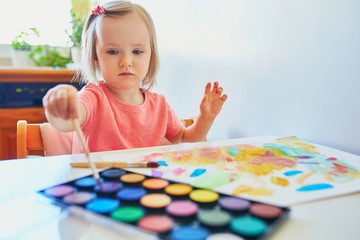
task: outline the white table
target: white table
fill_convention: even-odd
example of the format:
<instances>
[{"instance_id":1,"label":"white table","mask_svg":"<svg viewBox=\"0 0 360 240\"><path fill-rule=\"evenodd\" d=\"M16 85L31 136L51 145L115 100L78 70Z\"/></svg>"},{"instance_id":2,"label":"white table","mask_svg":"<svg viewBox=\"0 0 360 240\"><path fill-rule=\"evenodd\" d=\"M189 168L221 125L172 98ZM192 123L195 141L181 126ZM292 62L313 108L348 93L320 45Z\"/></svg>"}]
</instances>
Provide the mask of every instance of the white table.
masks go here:
<instances>
[{"instance_id":1,"label":"white table","mask_svg":"<svg viewBox=\"0 0 360 240\"><path fill-rule=\"evenodd\" d=\"M83 157L79 155L66 155L62 156L0 161L0 239L22 239L33 240L49 239L53 240L60 239L130 239L115 232L96 224L88 222L62 211L59 207L49 204L35 192L45 188L91 174L90 169L79 169L71 168L69 163ZM360 193L348 195L301 204L291 207L291 213L288 219L272 234L271 239L277 240L332 239L342 239L351 240L360 239ZM107 153L120 157L125 154L131 154L133 150L117 151ZM94 158L99 153L93 153Z\"/></svg>"}]
</instances>

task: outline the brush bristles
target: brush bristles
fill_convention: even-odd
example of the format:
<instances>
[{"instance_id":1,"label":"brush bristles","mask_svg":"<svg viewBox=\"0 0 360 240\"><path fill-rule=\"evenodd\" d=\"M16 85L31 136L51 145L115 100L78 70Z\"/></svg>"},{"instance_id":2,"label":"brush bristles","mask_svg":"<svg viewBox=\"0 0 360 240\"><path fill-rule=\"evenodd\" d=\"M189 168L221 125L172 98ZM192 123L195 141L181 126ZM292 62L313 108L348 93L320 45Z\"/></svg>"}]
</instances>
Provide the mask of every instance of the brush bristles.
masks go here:
<instances>
[{"instance_id":1,"label":"brush bristles","mask_svg":"<svg viewBox=\"0 0 360 240\"><path fill-rule=\"evenodd\" d=\"M156 168L160 166L157 162L148 162L147 165L148 168Z\"/></svg>"}]
</instances>

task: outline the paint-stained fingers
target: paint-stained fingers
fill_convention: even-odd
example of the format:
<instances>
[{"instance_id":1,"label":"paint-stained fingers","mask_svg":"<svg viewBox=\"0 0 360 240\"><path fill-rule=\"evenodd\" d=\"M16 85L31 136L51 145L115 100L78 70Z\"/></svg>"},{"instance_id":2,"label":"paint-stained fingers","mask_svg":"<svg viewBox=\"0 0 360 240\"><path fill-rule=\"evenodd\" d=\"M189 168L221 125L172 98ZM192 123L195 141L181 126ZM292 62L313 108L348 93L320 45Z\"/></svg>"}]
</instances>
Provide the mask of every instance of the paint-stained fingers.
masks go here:
<instances>
[{"instance_id":1,"label":"paint-stained fingers","mask_svg":"<svg viewBox=\"0 0 360 240\"><path fill-rule=\"evenodd\" d=\"M211 83L210 82L208 83L207 84L205 88L205 95L209 94L211 90Z\"/></svg>"},{"instance_id":2,"label":"paint-stained fingers","mask_svg":"<svg viewBox=\"0 0 360 240\"><path fill-rule=\"evenodd\" d=\"M220 98L222 100L222 104L225 100L226 102L227 96L226 94L222 95L223 93L223 88L221 87L219 87L217 93L216 93Z\"/></svg>"},{"instance_id":3,"label":"paint-stained fingers","mask_svg":"<svg viewBox=\"0 0 360 240\"><path fill-rule=\"evenodd\" d=\"M212 93L216 93L215 94L218 92L219 84L217 81L215 82L214 82L213 86Z\"/></svg>"},{"instance_id":4,"label":"paint-stained fingers","mask_svg":"<svg viewBox=\"0 0 360 240\"><path fill-rule=\"evenodd\" d=\"M215 103L217 106L217 107L221 109L226 100L228 96L225 94L220 97L219 95L219 98L216 99Z\"/></svg>"},{"instance_id":5,"label":"paint-stained fingers","mask_svg":"<svg viewBox=\"0 0 360 240\"><path fill-rule=\"evenodd\" d=\"M227 99L228 97L225 93L221 98L221 99L224 103Z\"/></svg>"}]
</instances>

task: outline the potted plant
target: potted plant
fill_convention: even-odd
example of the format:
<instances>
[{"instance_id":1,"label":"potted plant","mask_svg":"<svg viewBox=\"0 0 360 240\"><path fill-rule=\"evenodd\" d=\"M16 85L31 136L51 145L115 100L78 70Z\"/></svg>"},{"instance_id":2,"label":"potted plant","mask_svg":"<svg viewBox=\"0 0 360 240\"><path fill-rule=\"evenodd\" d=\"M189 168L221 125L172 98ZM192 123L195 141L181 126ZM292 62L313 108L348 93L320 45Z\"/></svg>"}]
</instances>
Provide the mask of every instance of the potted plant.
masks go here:
<instances>
[{"instance_id":1,"label":"potted plant","mask_svg":"<svg viewBox=\"0 0 360 240\"><path fill-rule=\"evenodd\" d=\"M11 55L13 66L18 68L25 67L32 67L35 65L34 64L29 56L32 47L30 43L28 41L31 37L35 36L39 37L39 33L37 29L35 28L30 28L29 31L24 31L14 38L11 44L12 49L11 51Z\"/></svg>"},{"instance_id":2,"label":"potted plant","mask_svg":"<svg viewBox=\"0 0 360 240\"><path fill-rule=\"evenodd\" d=\"M79 63L79 58L81 50L81 38L84 25L87 17L90 11L90 4L92 4L93 3L89 0L71 0L72 6L70 13L72 18L71 22L72 26L71 31L72 32L66 31L73 45L71 48L71 52L72 58L75 64Z\"/></svg>"},{"instance_id":3,"label":"potted plant","mask_svg":"<svg viewBox=\"0 0 360 240\"><path fill-rule=\"evenodd\" d=\"M48 45L39 45L34 47L33 47L29 55L29 56L32 60L36 66L44 66L56 68L65 68L68 63L72 62L72 60L70 57L66 57L62 56L58 50L54 47L52 47Z\"/></svg>"}]
</instances>

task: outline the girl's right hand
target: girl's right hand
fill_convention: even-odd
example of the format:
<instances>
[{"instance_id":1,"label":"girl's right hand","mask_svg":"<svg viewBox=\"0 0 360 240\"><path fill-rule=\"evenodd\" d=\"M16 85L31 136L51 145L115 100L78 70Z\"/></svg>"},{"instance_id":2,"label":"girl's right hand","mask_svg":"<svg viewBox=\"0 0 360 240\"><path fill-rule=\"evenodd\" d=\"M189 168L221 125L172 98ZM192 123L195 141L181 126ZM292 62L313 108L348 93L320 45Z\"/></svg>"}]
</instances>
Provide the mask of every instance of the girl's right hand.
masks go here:
<instances>
[{"instance_id":1,"label":"girl's right hand","mask_svg":"<svg viewBox=\"0 0 360 240\"><path fill-rule=\"evenodd\" d=\"M54 117L59 118L66 120L73 118L79 118L78 108L79 110L79 101L77 93L78 91L74 86L66 84L61 84L49 90L43 98L42 102L46 112Z\"/></svg>"}]
</instances>

